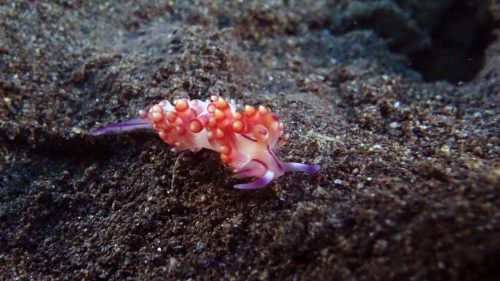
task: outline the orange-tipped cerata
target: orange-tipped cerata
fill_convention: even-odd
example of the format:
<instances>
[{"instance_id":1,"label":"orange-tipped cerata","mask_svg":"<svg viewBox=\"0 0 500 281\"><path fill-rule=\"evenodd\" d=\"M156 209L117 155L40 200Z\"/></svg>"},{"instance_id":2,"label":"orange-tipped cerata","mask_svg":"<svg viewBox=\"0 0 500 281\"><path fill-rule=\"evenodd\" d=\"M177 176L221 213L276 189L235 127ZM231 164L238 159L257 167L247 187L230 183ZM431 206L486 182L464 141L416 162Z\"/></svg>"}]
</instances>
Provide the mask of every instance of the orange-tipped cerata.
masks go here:
<instances>
[{"instance_id":1,"label":"orange-tipped cerata","mask_svg":"<svg viewBox=\"0 0 500 281\"><path fill-rule=\"evenodd\" d=\"M204 128L205 126L201 122L199 119L195 119L191 121L189 127L191 132L196 133L197 133L201 132Z\"/></svg>"},{"instance_id":2,"label":"orange-tipped cerata","mask_svg":"<svg viewBox=\"0 0 500 281\"><path fill-rule=\"evenodd\" d=\"M242 133L245 129L245 124L244 122L240 120L235 120L237 121L234 121L232 126L233 130L237 133Z\"/></svg>"},{"instance_id":3,"label":"orange-tipped cerata","mask_svg":"<svg viewBox=\"0 0 500 281\"><path fill-rule=\"evenodd\" d=\"M247 105L246 107L245 105L245 116L251 118L249 117L253 117L257 112L256 108L252 106Z\"/></svg>"},{"instance_id":4,"label":"orange-tipped cerata","mask_svg":"<svg viewBox=\"0 0 500 281\"><path fill-rule=\"evenodd\" d=\"M189 109L189 105L187 101L184 99L179 99L175 101L175 110L178 112L182 112Z\"/></svg>"}]
</instances>

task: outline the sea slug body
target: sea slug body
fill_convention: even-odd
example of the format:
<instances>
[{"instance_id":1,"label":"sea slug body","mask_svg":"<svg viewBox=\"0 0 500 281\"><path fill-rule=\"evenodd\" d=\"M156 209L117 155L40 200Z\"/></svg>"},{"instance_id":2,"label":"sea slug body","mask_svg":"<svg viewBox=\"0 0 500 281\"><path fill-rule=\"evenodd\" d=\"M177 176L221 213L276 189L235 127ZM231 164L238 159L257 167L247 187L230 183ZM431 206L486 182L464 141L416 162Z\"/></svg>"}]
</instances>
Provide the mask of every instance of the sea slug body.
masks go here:
<instances>
[{"instance_id":1,"label":"sea slug body","mask_svg":"<svg viewBox=\"0 0 500 281\"><path fill-rule=\"evenodd\" d=\"M283 135L284 127L277 116L262 106L258 107L246 106L244 112L237 112L234 104L218 96L212 96L210 101L179 99L174 100L173 105L165 99L147 110L140 110L138 118L123 122L110 125L93 131L92 135L97 135L141 129L154 129L162 140L172 146L173 151L179 152L189 149L196 152L203 148L214 150L221 154L221 160L233 168L240 177L258 177L256 181L244 184L238 184L233 187L240 189L253 189L262 187L286 172L292 172L299 171L313 173L320 169L320 165L281 162L272 151L283 146L289 138L288 134Z\"/></svg>"}]
</instances>

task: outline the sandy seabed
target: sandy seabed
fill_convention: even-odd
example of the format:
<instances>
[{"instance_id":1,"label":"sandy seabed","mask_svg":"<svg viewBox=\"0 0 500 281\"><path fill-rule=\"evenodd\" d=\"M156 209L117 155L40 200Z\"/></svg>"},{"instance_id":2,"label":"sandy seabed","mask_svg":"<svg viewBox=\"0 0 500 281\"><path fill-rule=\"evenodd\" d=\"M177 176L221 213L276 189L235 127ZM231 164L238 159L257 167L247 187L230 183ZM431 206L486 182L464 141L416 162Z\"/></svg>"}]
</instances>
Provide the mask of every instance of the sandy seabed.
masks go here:
<instances>
[{"instance_id":1,"label":"sandy seabed","mask_svg":"<svg viewBox=\"0 0 500 281\"><path fill-rule=\"evenodd\" d=\"M422 1L421 7L408 1L331 1L220 1L107 1L96 5L81 1L13 1L0 7L0 280L476 280L495 280L500 274L500 95L499 42L495 40L499 7L487 1L470 1L475 13L461 14L461 6L453 1ZM317 174L287 173L260 190L242 191L231 186L241 182L213 151L175 153L152 132L137 132L108 136L92 136L88 132L105 125L133 118L138 112L161 100L179 97L207 99L213 94L235 99L238 105L264 105L279 115L291 140L276 153L284 161L318 164L323 168ZM461 27L460 48L441 44L436 34ZM491 41L475 40L473 34L491 34ZM465 21L448 22L456 16Z\"/></svg>"}]
</instances>

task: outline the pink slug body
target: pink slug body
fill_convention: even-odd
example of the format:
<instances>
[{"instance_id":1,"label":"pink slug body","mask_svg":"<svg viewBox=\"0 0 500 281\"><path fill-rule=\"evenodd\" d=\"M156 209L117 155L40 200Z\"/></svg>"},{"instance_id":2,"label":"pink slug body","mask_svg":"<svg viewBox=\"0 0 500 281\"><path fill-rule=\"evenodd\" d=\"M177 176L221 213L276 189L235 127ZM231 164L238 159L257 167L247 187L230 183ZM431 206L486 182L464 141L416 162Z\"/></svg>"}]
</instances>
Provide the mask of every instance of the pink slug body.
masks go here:
<instances>
[{"instance_id":1,"label":"pink slug body","mask_svg":"<svg viewBox=\"0 0 500 281\"><path fill-rule=\"evenodd\" d=\"M157 131L160 138L173 147L173 151L179 152L189 149L195 152L205 148L220 152L221 160L231 166L240 177L258 177L257 181L245 184L238 184L233 187L240 189L253 189L263 187L271 181L287 172L302 171L312 173L316 172L320 169L320 165L280 162L272 150L282 147L288 141L288 134L282 136L284 128L278 117L261 105L258 109L247 105L244 112L236 112L234 104L230 103L218 96L212 96L210 101L179 99L174 100L174 106L165 100L153 106L147 111L141 110L138 118L104 127L92 132L93 135L122 132L139 129L153 129Z\"/></svg>"}]
</instances>

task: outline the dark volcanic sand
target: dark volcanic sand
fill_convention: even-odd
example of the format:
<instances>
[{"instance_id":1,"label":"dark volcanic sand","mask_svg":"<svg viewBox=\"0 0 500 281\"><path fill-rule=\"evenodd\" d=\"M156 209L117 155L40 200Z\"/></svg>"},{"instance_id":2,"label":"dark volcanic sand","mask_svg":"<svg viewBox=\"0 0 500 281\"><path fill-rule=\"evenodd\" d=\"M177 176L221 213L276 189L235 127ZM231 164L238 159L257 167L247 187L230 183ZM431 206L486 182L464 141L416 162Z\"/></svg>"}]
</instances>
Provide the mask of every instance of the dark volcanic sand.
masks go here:
<instances>
[{"instance_id":1,"label":"dark volcanic sand","mask_svg":"<svg viewBox=\"0 0 500 281\"><path fill-rule=\"evenodd\" d=\"M470 1L467 12L455 1L367 1L239 1L110 1L97 5L63 0L57 1L13 1L0 7L0 280L344 280L496 280L500 274L500 95L499 40L484 50L499 9L488 1ZM207 99L211 94L234 98L238 104L263 105L279 114L292 138L277 154L282 160L322 165L318 174L288 173L262 189L250 191L234 190L233 185L244 181L236 178L213 151L175 153L152 132L139 132L110 136L90 136L89 132L102 126L135 117L138 111L160 100L183 97ZM458 29L461 36L444 40L442 35Z\"/></svg>"}]
</instances>

